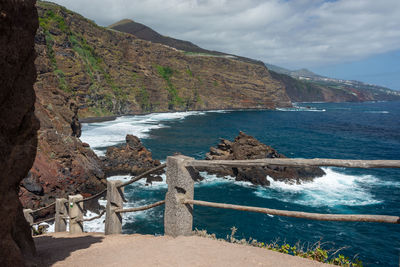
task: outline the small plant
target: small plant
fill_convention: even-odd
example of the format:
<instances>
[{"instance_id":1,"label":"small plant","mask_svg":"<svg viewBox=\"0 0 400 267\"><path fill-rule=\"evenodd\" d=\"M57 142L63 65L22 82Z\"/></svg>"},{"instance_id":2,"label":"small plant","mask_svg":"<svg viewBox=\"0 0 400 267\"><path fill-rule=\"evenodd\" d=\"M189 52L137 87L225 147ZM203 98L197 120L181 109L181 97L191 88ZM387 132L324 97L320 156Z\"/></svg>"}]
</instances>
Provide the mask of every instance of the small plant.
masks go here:
<instances>
[{"instance_id":1,"label":"small plant","mask_svg":"<svg viewBox=\"0 0 400 267\"><path fill-rule=\"evenodd\" d=\"M69 89L66 81L64 72L62 70L58 69L56 69L55 71L54 69L54 74L56 74L59 80L59 88L64 91L66 92L70 92L70 89Z\"/></svg>"},{"instance_id":2,"label":"small plant","mask_svg":"<svg viewBox=\"0 0 400 267\"><path fill-rule=\"evenodd\" d=\"M48 227L50 226L46 225L39 225L36 227L32 226L33 235L35 236L44 234L48 231Z\"/></svg>"},{"instance_id":3,"label":"small plant","mask_svg":"<svg viewBox=\"0 0 400 267\"><path fill-rule=\"evenodd\" d=\"M226 236L226 239L220 239L216 238L215 234L208 234L206 230L201 230L195 229L195 235L203 237L211 238L216 240L252 246L266 249L282 253L305 258L321 262L340 266L351 267L361 267L363 266L362 262L358 259L351 260L347 257L341 254L335 256L339 251L344 248L339 249L332 253L332 250L327 250L322 247L323 244L319 241L311 246L300 246L299 242L295 245L291 246L291 245L284 242L280 245L278 240L274 241L270 243L259 242L255 239L249 238L249 240L243 239L236 239L235 235L238 229L234 225L231 229L231 234Z\"/></svg>"},{"instance_id":4,"label":"small plant","mask_svg":"<svg viewBox=\"0 0 400 267\"><path fill-rule=\"evenodd\" d=\"M139 103L141 107L142 111L151 111L151 107L150 98L149 94L146 88L145 87L141 87L139 90L137 98L136 98Z\"/></svg>"},{"instance_id":5,"label":"small plant","mask_svg":"<svg viewBox=\"0 0 400 267\"><path fill-rule=\"evenodd\" d=\"M158 74L165 80L168 82L170 81L170 77L172 76L174 71L169 67L168 66L166 67L158 65L156 66Z\"/></svg>"},{"instance_id":6,"label":"small plant","mask_svg":"<svg viewBox=\"0 0 400 267\"><path fill-rule=\"evenodd\" d=\"M187 68L186 72L190 77L194 77L194 76L190 68Z\"/></svg>"},{"instance_id":7,"label":"small plant","mask_svg":"<svg viewBox=\"0 0 400 267\"><path fill-rule=\"evenodd\" d=\"M178 91L174 85L172 83L170 79L175 71L169 67L168 67L157 65L156 68L159 75L167 82L167 86L166 89L168 92L168 109L170 110L174 110L176 106L184 107L185 103L184 99L178 95Z\"/></svg>"}]
</instances>

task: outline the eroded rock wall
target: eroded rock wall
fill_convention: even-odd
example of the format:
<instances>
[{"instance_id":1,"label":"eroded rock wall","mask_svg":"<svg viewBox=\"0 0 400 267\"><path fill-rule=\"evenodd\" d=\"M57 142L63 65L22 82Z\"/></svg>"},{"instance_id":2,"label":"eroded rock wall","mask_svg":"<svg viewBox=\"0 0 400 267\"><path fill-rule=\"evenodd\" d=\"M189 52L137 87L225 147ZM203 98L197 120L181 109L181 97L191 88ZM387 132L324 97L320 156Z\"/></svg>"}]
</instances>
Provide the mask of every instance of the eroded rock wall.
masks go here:
<instances>
[{"instance_id":1,"label":"eroded rock wall","mask_svg":"<svg viewBox=\"0 0 400 267\"><path fill-rule=\"evenodd\" d=\"M27 174L35 158L37 142L37 131L40 125L34 114L35 95L33 87L36 77L36 72L34 64L35 57L34 44L34 39L38 23L37 12L35 6L35 0L1 0L0 5L0 139L0 254L0 266L24 266L24 256L27 258L33 255L35 250L29 226L23 216L21 203L18 198L18 186L20 182Z\"/></svg>"}]
</instances>

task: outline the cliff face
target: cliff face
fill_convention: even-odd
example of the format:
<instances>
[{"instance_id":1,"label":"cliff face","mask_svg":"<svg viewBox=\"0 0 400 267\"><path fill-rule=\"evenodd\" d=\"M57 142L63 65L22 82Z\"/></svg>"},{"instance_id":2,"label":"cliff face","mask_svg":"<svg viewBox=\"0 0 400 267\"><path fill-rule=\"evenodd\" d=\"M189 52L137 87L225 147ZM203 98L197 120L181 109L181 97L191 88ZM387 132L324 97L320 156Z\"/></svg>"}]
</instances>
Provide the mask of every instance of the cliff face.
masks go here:
<instances>
[{"instance_id":1,"label":"cliff face","mask_svg":"<svg viewBox=\"0 0 400 267\"><path fill-rule=\"evenodd\" d=\"M301 80L285 74L270 71L271 77L279 81L284 84L285 90L291 101L296 102L312 102L316 101L321 102L352 102L375 101L400 101L400 94L399 92L382 87L373 85L368 85L360 82L352 81L350 85L346 82L339 82L338 80L324 81L321 76L311 77L310 80Z\"/></svg>"},{"instance_id":2,"label":"cliff face","mask_svg":"<svg viewBox=\"0 0 400 267\"><path fill-rule=\"evenodd\" d=\"M132 35L100 27L79 15L54 4L39 2L38 7L40 22L36 45L44 51L39 56L39 62L47 62L46 67L53 75L60 89L78 104L80 118L91 116L116 115L132 113L187 110L243 108L273 108L277 106L287 106L291 104L280 82L273 80L265 66L243 62L225 57L207 56L179 51L173 48L139 39ZM49 79L39 72L39 79Z\"/></svg>"},{"instance_id":3,"label":"cliff face","mask_svg":"<svg viewBox=\"0 0 400 267\"><path fill-rule=\"evenodd\" d=\"M0 211L1 224L0 229L0 266L24 266L24 257L32 256L35 250L31 234L30 227L24 218L21 204L18 199L18 184L25 177L35 158L37 139L36 131L40 127L34 115L35 94L33 89L36 73L34 63L35 56L34 47L34 38L38 23L34 0L5 0L0 2L0 82L1 86L0 95L0 199L1 206Z\"/></svg>"},{"instance_id":4,"label":"cliff face","mask_svg":"<svg viewBox=\"0 0 400 267\"><path fill-rule=\"evenodd\" d=\"M37 154L33 165L27 176L20 184L19 196L24 207L35 209L55 201L55 198L79 193L85 196L89 196L98 192L105 188L106 183L99 159L90 148L79 140L81 126L78 120L78 106L71 94L60 89L61 82L54 64L51 52L47 45L51 40L46 39L42 28L39 28L35 38L35 47L37 55L35 62L37 73L37 81L34 86L37 98L35 106L35 114L39 118L41 127L38 133L38 143ZM47 214L43 211L42 216Z\"/></svg>"}]
</instances>

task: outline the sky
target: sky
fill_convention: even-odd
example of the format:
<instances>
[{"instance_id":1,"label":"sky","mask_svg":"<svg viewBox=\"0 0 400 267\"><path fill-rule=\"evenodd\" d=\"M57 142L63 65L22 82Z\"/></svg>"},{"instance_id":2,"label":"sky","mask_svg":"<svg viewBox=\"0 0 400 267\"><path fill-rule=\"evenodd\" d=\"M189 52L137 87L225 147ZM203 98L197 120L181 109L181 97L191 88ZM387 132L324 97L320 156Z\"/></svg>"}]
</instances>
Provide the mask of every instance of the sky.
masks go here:
<instances>
[{"instance_id":1,"label":"sky","mask_svg":"<svg viewBox=\"0 0 400 267\"><path fill-rule=\"evenodd\" d=\"M249 57L290 69L307 68L319 74L335 78L358 80L400 90L400 0L324 0L111 0L51 0L95 21L98 25L107 26L125 18L144 24L164 35L193 42L203 48Z\"/></svg>"}]
</instances>

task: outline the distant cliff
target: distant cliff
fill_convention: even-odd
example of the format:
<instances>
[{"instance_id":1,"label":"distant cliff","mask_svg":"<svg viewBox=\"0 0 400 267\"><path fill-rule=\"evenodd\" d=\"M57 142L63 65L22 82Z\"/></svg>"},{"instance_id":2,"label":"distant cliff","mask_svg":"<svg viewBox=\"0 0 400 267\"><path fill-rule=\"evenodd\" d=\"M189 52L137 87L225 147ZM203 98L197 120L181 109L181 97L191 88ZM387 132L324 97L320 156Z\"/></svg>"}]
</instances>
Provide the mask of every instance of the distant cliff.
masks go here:
<instances>
[{"instance_id":1,"label":"distant cliff","mask_svg":"<svg viewBox=\"0 0 400 267\"><path fill-rule=\"evenodd\" d=\"M357 81L339 80L318 75L306 69L291 71L274 65L266 64L273 78L282 82L285 86L286 93L293 102L311 102L315 101L324 102L352 102L375 101L400 101L400 92L380 86L368 84Z\"/></svg>"}]
</instances>

